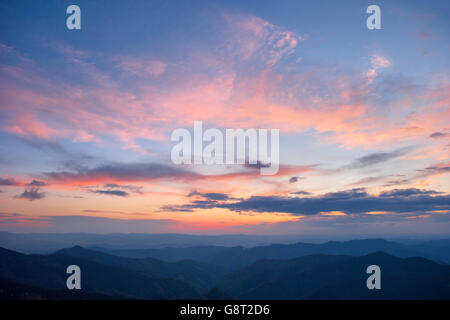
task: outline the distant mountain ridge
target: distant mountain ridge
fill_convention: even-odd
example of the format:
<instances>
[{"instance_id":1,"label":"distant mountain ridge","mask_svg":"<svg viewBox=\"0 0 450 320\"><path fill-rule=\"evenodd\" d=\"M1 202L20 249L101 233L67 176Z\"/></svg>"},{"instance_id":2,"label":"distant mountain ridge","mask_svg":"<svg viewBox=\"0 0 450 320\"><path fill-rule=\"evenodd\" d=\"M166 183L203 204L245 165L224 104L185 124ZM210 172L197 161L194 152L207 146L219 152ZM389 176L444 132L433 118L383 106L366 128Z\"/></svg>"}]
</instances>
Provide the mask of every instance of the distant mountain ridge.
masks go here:
<instances>
[{"instance_id":1,"label":"distant mountain ridge","mask_svg":"<svg viewBox=\"0 0 450 320\"><path fill-rule=\"evenodd\" d=\"M176 261L186 259L191 259L199 261L212 261L216 264L228 267L228 270L235 269L262 259L290 259L302 256L313 254L351 255L356 256L364 255L379 251L385 252L395 256L403 258L421 256L439 263L450 263L450 247L443 243L439 246L423 245L406 245L381 239L369 239L365 240L354 240L342 242L332 241L320 244L303 243L287 244L277 244L247 248L243 247L206 246L182 248L143 249L129 250L110 250L102 248L96 248L94 249L125 257L142 258L147 257L151 257L167 261Z\"/></svg>"},{"instance_id":2,"label":"distant mountain ridge","mask_svg":"<svg viewBox=\"0 0 450 320\"><path fill-rule=\"evenodd\" d=\"M32 253L47 254L64 248L68 248L77 245L85 247L103 247L109 249L132 249L153 248L202 246L205 244L220 246L235 246L244 244L249 247L259 245L266 245L272 243L292 243L298 241L298 236L293 235L281 236L248 235L242 234L220 235L166 234L161 234L153 233L145 234L133 233L129 234L123 233L99 234L85 233L13 233L4 231L0 231L0 246L25 253Z\"/></svg>"},{"instance_id":3,"label":"distant mountain ridge","mask_svg":"<svg viewBox=\"0 0 450 320\"><path fill-rule=\"evenodd\" d=\"M69 248L77 245L87 248L99 249L107 251L124 250L137 250L175 248L193 248L203 250L206 246L227 248L238 247L247 248L264 247L272 245L292 245L301 243L314 246L324 246L326 242L318 242L318 237L312 238L296 235L276 236L232 234L228 235L202 235L180 234L142 234L134 233L128 234L122 233L102 234L80 233L48 233L13 233L0 231L0 247L25 253L48 254L65 248ZM439 262L450 263L450 235L444 235L438 240L421 240L387 241L414 252L413 255L423 256ZM329 243L344 243L362 241L383 240L375 238L363 239L357 240L345 240L333 241ZM139 256L140 257L152 257L159 258L155 255ZM192 256L185 256L184 259L190 259ZM375 248L384 251L383 247ZM441 252L448 252L442 255Z\"/></svg>"}]
</instances>

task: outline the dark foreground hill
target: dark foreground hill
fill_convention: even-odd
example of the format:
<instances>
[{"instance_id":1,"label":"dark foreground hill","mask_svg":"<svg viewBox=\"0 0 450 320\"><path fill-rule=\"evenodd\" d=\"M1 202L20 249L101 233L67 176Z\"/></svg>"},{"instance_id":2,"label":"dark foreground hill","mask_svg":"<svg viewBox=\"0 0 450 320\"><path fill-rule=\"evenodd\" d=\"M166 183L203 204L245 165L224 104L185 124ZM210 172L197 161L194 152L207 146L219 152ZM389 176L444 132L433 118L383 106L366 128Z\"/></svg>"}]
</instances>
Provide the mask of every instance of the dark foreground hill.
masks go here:
<instances>
[{"instance_id":1,"label":"dark foreground hill","mask_svg":"<svg viewBox=\"0 0 450 320\"><path fill-rule=\"evenodd\" d=\"M134 258L127 258L93 250L86 249L76 245L75 247L61 250L51 256L63 255L75 257L91 261L97 263L132 271L152 277L163 278L169 278L181 280L191 285L200 291L205 292L211 288L219 278L225 274L224 268L210 263L191 260L182 260L175 262L168 262L152 258L144 258L140 259Z\"/></svg>"},{"instance_id":2,"label":"dark foreground hill","mask_svg":"<svg viewBox=\"0 0 450 320\"><path fill-rule=\"evenodd\" d=\"M381 252L359 257L324 255L312 255L289 260L262 260L234 272L224 277L218 284L219 289L238 299L450 299L450 266L438 264L422 258L411 258L401 259ZM366 281L369 276L366 272L367 267L374 264L381 268L381 290L367 290Z\"/></svg>"},{"instance_id":3,"label":"dark foreground hill","mask_svg":"<svg viewBox=\"0 0 450 320\"><path fill-rule=\"evenodd\" d=\"M77 265L81 268L82 278L81 293L91 293L142 299L183 299L199 297L199 293L194 287L183 281L177 279L157 277L149 274L145 274L122 268L59 253L47 256L43 255L26 255L5 249L0 248L0 278L17 283L49 289L60 290L66 290L66 281L67 277L66 268L70 265Z\"/></svg>"},{"instance_id":4,"label":"dark foreground hill","mask_svg":"<svg viewBox=\"0 0 450 320\"><path fill-rule=\"evenodd\" d=\"M5 300L120 300L125 299L120 297L114 297L106 295L93 293L84 293L77 290L59 290L43 288L21 284L6 280L0 278L0 299Z\"/></svg>"}]
</instances>

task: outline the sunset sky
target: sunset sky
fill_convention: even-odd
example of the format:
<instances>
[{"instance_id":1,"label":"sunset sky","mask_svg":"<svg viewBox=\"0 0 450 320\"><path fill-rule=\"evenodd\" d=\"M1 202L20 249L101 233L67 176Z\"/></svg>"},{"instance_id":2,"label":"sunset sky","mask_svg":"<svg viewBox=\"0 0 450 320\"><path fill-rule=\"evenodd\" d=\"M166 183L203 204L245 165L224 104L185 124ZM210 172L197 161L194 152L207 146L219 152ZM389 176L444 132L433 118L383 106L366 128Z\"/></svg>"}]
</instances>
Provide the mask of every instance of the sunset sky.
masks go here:
<instances>
[{"instance_id":1,"label":"sunset sky","mask_svg":"<svg viewBox=\"0 0 450 320\"><path fill-rule=\"evenodd\" d=\"M263 0L191 1L20 1L0 2L0 230L15 232L133 232L293 234L306 235L450 234L450 1L267 1ZM280 129L280 169L276 176L261 176L258 167L246 165L176 165L170 160L172 131L178 128L192 129L195 121L202 121L205 128ZM81 30L67 30L66 9L72 3L81 7ZM381 30L368 30L366 9L372 3L381 7Z\"/></svg>"}]
</instances>

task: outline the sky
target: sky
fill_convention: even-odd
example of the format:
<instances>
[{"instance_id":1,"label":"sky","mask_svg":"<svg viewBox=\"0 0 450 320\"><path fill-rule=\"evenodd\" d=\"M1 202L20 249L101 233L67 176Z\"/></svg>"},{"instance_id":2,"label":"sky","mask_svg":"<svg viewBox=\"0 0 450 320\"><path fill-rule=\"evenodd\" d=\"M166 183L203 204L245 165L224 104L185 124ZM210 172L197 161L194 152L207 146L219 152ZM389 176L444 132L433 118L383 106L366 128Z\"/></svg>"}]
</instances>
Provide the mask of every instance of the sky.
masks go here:
<instances>
[{"instance_id":1,"label":"sky","mask_svg":"<svg viewBox=\"0 0 450 320\"><path fill-rule=\"evenodd\" d=\"M21 0L0 2L0 230L14 232L124 232L223 234L370 235L450 234L450 98L449 21L450 5L449 1L255 1L251 0L205 1L37 1ZM194 121L202 121L204 128L280 129L280 166L277 175L262 176L258 165L236 165L174 164L171 160L171 133L179 127L192 131ZM81 8L81 30L68 30L66 8L75 3ZM381 30L368 30L366 8L373 3L381 8Z\"/></svg>"}]
</instances>

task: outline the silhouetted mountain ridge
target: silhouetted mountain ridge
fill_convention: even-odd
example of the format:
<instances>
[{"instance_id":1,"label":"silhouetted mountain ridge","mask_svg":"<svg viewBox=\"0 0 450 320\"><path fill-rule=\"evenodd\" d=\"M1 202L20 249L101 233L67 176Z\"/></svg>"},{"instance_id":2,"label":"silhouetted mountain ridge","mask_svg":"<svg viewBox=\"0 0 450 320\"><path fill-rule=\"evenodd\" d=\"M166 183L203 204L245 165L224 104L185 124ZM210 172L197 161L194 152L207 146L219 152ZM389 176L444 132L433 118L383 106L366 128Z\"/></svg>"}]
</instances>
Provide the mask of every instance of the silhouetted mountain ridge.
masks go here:
<instances>
[{"instance_id":1,"label":"silhouetted mountain ridge","mask_svg":"<svg viewBox=\"0 0 450 320\"><path fill-rule=\"evenodd\" d=\"M224 268L219 266L204 262L200 262L192 260L183 260L176 262L168 262L152 258L145 258L141 259L135 258L126 258L106 253L83 248L79 246L74 247L58 251L53 255L65 255L72 256L96 262L141 273L149 277L164 278L171 278L184 281L201 291L205 291L211 288L211 287L217 279L225 274Z\"/></svg>"},{"instance_id":2,"label":"silhouetted mountain ridge","mask_svg":"<svg viewBox=\"0 0 450 320\"><path fill-rule=\"evenodd\" d=\"M200 247L127 250L108 250L97 248L97 249L117 255L127 257L151 257L167 261L176 261L184 259L192 259L205 262L212 261L216 264L227 267L229 271L242 267L256 261L263 259L291 259L302 256L313 254L325 254L340 255L338 254L357 256L369 254L378 251L382 251L398 257L405 257L422 256L440 263L450 263L450 251L443 250L442 247L426 248L409 246L402 244L381 239L367 239L365 240L355 240L342 242L332 241L319 244L303 243L301 242L293 244L276 244L246 248L241 246L235 247L206 246Z\"/></svg>"},{"instance_id":3,"label":"silhouetted mountain ridge","mask_svg":"<svg viewBox=\"0 0 450 320\"><path fill-rule=\"evenodd\" d=\"M0 299L5 300L122 300L122 297L116 297L95 293L87 293L76 290L60 290L50 289L16 283L11 281L0 279Z\"/></svg>"},{"instance_id":4,"label":"silhouetted mountain ridge","mask_svg":"<svg viewBox=\"0 0 450 320\"><path fill-rule=\"evenodd\" d=\"M401 259L383 252L378 252L363 256L352 256L315 254L289 260L261 260L238 270L224 277L218 284L219 289L238 299L450 299L450 266L444 266L420 257ZM366 286L367 277L366 270L369 265L377 265L381 268L382 290L368 290Z\"/></svg>"},{"instance_id":5,"label":"silhouetted mountain ridge","mask_svg":"<svg viewBox=\"0 0 450 320\"><path fill-rule=\"evenodd\" d=\"M98 296L121 297L135 299L227 299L231 298L244 299L450 299L450 265L442 265L421 257L400 258L384 252L378 251L365 255L334 255L318 253L287 259L263 258L241 267L235 267L259 256L289 256L291 251L276 255L274 251L279 245L273 245L268 248L260 247L242 262L237 261L247 249L241 248L232 248L222 251L224 256L218 261L219 256L213 247L213 252L217 255L215 264L230 258L230 263L226 266L231 272L225 274L224 269L213 264L200 261L184 260L173 262L162 261L154 258L126 258L77 246L61 250L49 255L27 255L0 248L0 278L6 281L7 289L0 293L24 299L32 298L41 299L63 298L72 299L79 293L81 300L91 295L94 299ZM67 278L66 267L72 264L80 266L82 277L82 289L76 294L69 294L65 283ZM365 271L372 263L381 267L382 290L367 290L366 281L369 275ZM338 252L343 244L330 242L326 244L327 249L335 248ZM354 252L363 249L362 243L358 242L359 247Z\"/></svg>"},{"instance_id":6,"label":"silhouetted mountain ridge","mask_svg":"<svg viewBox=\"0 0 450 320\"><path fill-rule=\"evenodd\" d=\"M13 282L50 289L66 290L66 268L72 264L80 266L82 277L82 292L106 294L106 295L145 299L182 299L199 297L198 291L186 282L180 280L168 278L157 278L130 270L92 261L74 256L62 254L42 255L26 255L0 248L0 278L6 279Z\"/></svg>"}]
</instances>

